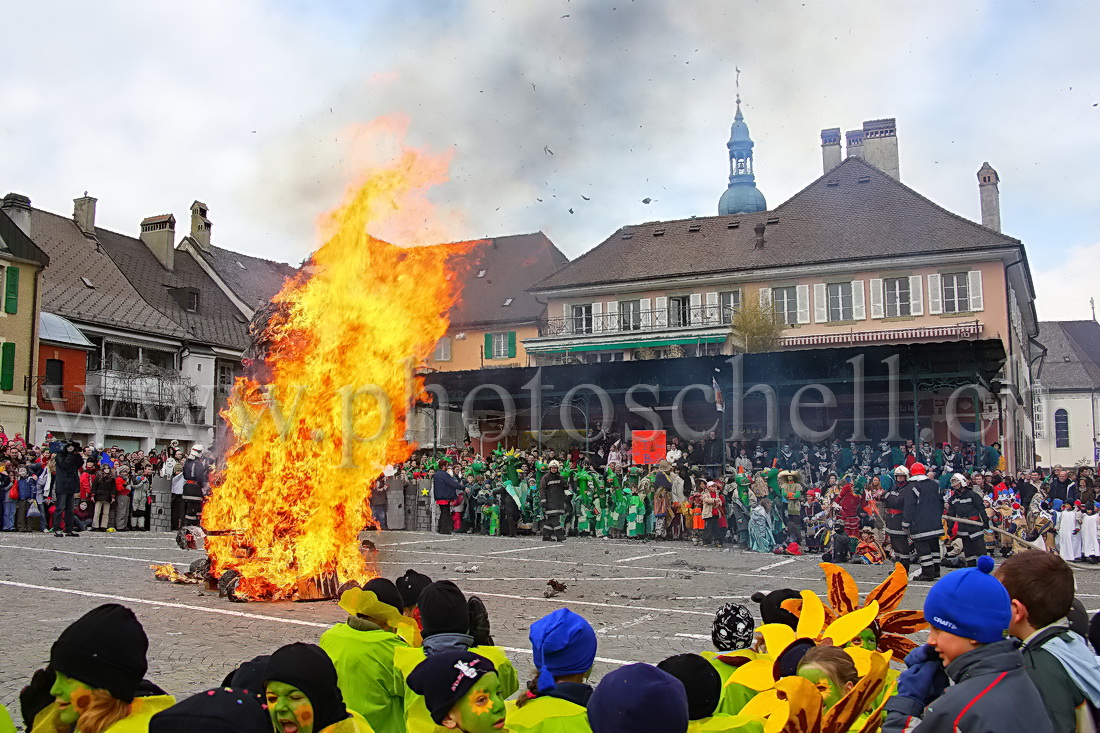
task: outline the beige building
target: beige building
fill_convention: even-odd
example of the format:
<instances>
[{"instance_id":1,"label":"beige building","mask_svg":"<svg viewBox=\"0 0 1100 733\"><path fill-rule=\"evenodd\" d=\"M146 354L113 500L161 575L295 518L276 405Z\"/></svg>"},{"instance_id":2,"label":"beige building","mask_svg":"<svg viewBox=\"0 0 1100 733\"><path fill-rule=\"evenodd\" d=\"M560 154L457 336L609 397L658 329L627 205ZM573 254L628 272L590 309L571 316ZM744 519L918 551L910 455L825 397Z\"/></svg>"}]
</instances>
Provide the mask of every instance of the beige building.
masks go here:
<instances>
[{"instance_id":1,"label":"beige building","mask_svg":"<svg viewBox=\"0 0 1100 733\"><path fill-rule=\"evenodd\" d=\"M33 433L36 416L36 397L38 366L38 318L41 297L40 278L42 271L49 263L49 257L37 247L27 235L30 218L30 201L16 194L9 194L4 200L0 216L0 333L0 424L8 437L13 438L18 434L29 442L34 440Z\"/></svg>"}]
</instances>

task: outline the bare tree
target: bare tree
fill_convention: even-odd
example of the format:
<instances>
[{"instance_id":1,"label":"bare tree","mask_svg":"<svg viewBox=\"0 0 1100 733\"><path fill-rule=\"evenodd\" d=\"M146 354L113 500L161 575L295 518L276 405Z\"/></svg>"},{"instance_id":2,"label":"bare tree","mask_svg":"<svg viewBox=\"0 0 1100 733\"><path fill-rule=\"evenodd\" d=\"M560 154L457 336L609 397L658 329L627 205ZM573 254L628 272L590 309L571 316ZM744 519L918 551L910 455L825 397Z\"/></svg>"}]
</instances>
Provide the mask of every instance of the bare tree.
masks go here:
<instances>
[{"instance_id":1,"label":"bare tree","mask_svg":"<svg viewBox=\"0 0 1100 733\"><path fill-rule=\"evenodd\" d=\"M778 341L786 327L783 323L777 320L774 312L770 307L762 305L754 299L747 299L733 315L731 324L734 334L734 340L739 341L744 353L757 353L775 351L778 345Z\"/></svg>"}]
</instances>

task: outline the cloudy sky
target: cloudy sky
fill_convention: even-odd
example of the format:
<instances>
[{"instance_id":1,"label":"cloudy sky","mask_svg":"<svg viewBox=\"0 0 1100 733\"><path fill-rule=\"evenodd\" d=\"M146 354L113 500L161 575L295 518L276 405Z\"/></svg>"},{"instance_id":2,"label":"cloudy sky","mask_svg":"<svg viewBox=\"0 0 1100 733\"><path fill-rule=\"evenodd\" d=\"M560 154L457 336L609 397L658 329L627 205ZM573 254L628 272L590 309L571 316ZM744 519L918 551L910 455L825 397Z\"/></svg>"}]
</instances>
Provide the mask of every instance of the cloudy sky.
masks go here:
<instances>
[{"instance_id":1,"label":"cloudy sky","mask_svg":"<svg viewBox=\"0 0 1100 733\"><path fill-rule=\"evenodd\" d=\"M40 207L66 214L84 190L99 198L98 224L135 235L141 217L171 211L185 223L192 199L209 204L217 245L296 264L316 245L314 223L365 165L356 127L384 114L406 116L410 144L453 155L451 181L433 191L432 199L459 212L453 240L543 230L571 257L586 251L623 224L714 213L728 173L725 146L734 109L735 68L740 68L743 109L755 140L758 185L774 207L821 174L819 131L825 127L857 128L866 118L897 117L902 181L954 212L979 219L976 171L987 160L1000 172L1004 231L1027 243L1043 319L1088 318L1090 296L1100 301L1100 3L935 1L882 3L715 0L498 1L308 0L161 3L115 0L82 3L43 1L7 7L0 82L0 189L25 193Z\"/></svg>"}]
</instances>

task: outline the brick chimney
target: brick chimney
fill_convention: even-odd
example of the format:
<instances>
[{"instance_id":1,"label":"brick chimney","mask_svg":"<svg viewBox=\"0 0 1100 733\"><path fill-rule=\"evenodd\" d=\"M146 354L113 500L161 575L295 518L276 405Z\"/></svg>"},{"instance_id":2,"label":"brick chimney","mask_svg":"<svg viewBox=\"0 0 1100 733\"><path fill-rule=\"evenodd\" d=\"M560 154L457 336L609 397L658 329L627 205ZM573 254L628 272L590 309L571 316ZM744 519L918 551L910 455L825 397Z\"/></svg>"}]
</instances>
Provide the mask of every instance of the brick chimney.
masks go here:
<instances>
[{"instance_id":1,"label":"brick chimney","mask_svg":"<svg viewBox=\"0 0 1100 733\"><path fill-rule=\"evenodd\" d=\"M87 237L94 237L96 209L97 198L88 196L86 191L84 196L74 199L74 212L73 217L76 224L83 234Z\"/></svg>"},{"instance_id":2,"label":"brick chimney","mask_svg":"<svg viewBox=\"0 0 1100 733\"><path fill-rule=\"evenodd\" d=\"M8 193L4 198L0 207L9 218L30 238L32 238L30 217L31 209L31 200L26 195L15 193Z\"/></svg>"},{"instance_id":3,"label":"brick chimney","mask_svg":"<svg viewBox=\"0 0 1100 733\"><path fill-rule=\"evenodd\" d=\"M979 184L981 214L982 226L1001 232L1001 221L999 201L999 177L997 172L985 161L977 173Z\"/></svg>"},{"instance_id":4,"label":"brick chimney","mask_svg":"<svg viewBox=\"0 0 1100 733\"><path fill-rule=\"evenodd\" d=\"M195 241L201 250L209 252L211 248L211 236L212 222L207 218L208 212L208 208L205 203L195 200L190 208L191 212L191 228L190 235Z\"/></svg>"},{"instance_id":5,"label":"brick chimney","mask_svg":"<svg viewBox=\"0 0 1100 733\"><path fill-rule=\"evenodd\" d=\"M896 180L900 180L898 145L896 130L896 120L892 118L867 121L863 122L863 159Z\"/></svg>"},{"instance_id":6,"label":"brick chimney","mask_svg":"<svg viewBox=\"0 0 1100 733\"><path fill-rule=\"evenodd\" d=\"M174 270L175 217L170 214L148 217L141 222L141 227L140 239L153 253L164 267L169 270Z\"/></svg>"},{"instance_id":7,"label":"brick chimney","mask_svg":"<svg viewBox=\"0 0 1100 733\"><path fill-rule=\"evenodd\" d=\"M846 157L850 157L864 159L864 134L862 130L852 130L845 133L846 143Z\"/></svg>"},{"instance_id":8,"label":"brick chimney","mask_svg":"<svg viewBox=\"0 0 1100 733\"><path fill-rule=\"evenodd\" d=\"M840 128L831 128L821 130L821 142L823 162L823 172L827 173L838 165L839 165L842 159L842 153L840 141L841 135Z\"/></svg>"}]
</instances>

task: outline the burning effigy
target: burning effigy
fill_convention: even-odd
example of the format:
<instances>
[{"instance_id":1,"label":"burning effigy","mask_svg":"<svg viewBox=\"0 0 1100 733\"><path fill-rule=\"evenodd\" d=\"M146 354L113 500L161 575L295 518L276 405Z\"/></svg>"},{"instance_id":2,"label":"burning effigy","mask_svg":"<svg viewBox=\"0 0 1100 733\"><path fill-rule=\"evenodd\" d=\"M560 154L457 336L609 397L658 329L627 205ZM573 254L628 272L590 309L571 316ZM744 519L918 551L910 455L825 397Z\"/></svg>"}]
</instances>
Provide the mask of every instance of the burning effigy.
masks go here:
<instances>
[{"instance_id":1,"label":"burning effigy","mask_svg":"<svg viewBox=\"0 0 1100 733\"><path fill-rule=\"evenodd\" d=\"M276 297L259 334L264 353L247 376L237 379L225 413L234 440L202 513L210 581L232 579L232 594L237 600L292 600L333 595L338 587L377 575L359 540L360 533L373 525L369 500L372 483L387 465L407 460L415 446L406 441L406 416L424 389L415 369L431 352L448 327L448 313L458 298L460 256L475 243L417 246L383 240L377 232L401 232L427 216L426 187L445 180L447 160L405 149L391 165L372 171L348 191L343 205L320 220L321 246Z\"/></svg>"}]
</instances>

